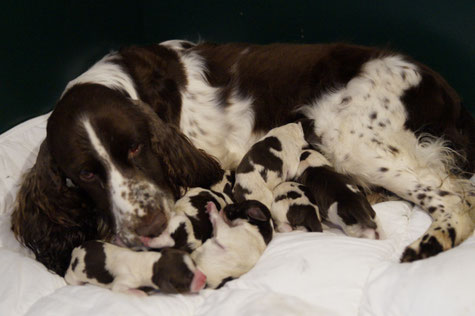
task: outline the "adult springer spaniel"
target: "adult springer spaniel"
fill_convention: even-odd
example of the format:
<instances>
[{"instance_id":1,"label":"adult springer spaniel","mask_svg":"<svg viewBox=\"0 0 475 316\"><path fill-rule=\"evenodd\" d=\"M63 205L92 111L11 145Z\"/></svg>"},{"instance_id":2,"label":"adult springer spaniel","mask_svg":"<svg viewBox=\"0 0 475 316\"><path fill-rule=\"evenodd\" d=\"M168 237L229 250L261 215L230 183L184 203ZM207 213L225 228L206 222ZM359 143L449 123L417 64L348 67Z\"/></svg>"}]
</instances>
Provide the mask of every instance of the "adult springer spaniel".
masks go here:
<instances>
[{"instance_id":1,"label":"adult springer spaniel","mask_svg":"<svg viewBox=\"0 0 475 316\"><path fill-rule=\"evenodd\" d=\"M344 44L304 45L276 44L271 45L190 43L185 41L170 41L146 47L128 47L108 55L67 85L48 122L46 139L41 146L36 164L24 177L12 218L12 226L17 238L32 250L38 260L62 276L68 265L72 249L87 240L116 238L130 247L141 246L142 237L156 237L165 229L173 203L180 195L181 188L208 187L223 178L223 169L234 169L252 145L271 129L306 117L314 120L313 147L323 153L336 171L352 177L366 189L382 187L423 208L432 216L433 222L425 234L406 249L400 260L411 261L431 256L460 244L473 232L474 190L467 178L475 167L475 120L462 105L459 97L442 77L427 67L399 54L378 49Z\"/></svg>"}]
</instances>

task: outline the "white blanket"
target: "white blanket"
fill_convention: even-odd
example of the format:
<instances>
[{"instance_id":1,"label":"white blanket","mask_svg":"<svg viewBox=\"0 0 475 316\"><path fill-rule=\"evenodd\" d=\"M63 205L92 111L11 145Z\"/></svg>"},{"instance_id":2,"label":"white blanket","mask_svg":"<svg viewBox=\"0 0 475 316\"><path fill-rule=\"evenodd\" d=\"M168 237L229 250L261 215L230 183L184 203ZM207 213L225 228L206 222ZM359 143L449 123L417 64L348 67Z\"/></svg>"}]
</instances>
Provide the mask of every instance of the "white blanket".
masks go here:
<instances>
[{"instance_id":1,"label":"white blanket","mask_svg":"<svg viewBox=\"0 0 475 316\"><path fill-rule=\"evenodd\" d=\"M158 294L144 298L115 293L95 286L67 286L62 278L47 271L45 267L31 258L31 254L15 240L10 229L10 217L21 174L34 164L39 145L44 138L47 114L23 123L0 136L0 315L197 315L247 315L376 315L431 315L475 315L475 236L456 248L429 259L408 264L399 264L398 260L405 246L422 234L431 222L428 215L404 202L389 202L378 204L375 208L387 236L386 240L379 241L351 238L336 230L319 233L294 232L276 235L255 267L240 278L228 283L220 290L204 290L198 295L170 295Z\"/></svg>"}]
</instances>

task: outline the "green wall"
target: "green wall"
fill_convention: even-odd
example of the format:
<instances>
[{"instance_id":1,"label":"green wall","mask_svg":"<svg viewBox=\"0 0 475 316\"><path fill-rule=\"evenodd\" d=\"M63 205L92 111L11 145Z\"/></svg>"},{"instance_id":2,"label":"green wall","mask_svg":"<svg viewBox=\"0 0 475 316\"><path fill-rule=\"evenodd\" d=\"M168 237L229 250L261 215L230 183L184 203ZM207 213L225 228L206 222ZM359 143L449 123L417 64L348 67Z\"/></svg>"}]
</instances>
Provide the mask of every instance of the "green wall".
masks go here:
<instances>
[{"instance_id":1,"label":"green wall","mask_svg":"<svg viewBox=\"0 0 475 316\"><path fill-rule=\"evenodd\" d=\"M475 91L472 87L475 76L475 5L473 0L459 1L405 1L290 1L98 1L5 1L0 4L1 55L0 88L2 102L0 106L0 133L24 120L49 111L54 105L66 83L89 67L92 63L110 50L129 44L142 44L178 38L221 42L232 41L242 41L258 43L281 42L297 42L306 43L344 41L360 44L386 46L406 53L427 64L441 73L458 91L471 111L475 114Z\"/></svg>"}]
</instances>

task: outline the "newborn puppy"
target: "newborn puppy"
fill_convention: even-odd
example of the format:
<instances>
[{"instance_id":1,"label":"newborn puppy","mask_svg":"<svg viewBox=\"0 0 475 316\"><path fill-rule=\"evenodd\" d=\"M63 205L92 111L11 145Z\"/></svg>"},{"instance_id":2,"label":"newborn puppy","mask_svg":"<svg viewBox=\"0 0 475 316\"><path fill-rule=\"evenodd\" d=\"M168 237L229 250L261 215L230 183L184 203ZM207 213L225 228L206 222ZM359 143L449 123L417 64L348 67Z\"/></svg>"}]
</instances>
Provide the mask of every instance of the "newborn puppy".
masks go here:
<instances>
[{"instance_id":1,"label":"newborn puppy","mask_svg":"<svg viewBox=\"0 0 475 316\"><path fill-rule=\"evenodd\" d=\"M245 202L229 205L219 212L213 202L208 203L207 208L210 220L213 226L213 237L205 242L202 246L196 249L191 255L199 269L203 271L207 277L207 285L211 288L217 288L223 285L225 282L238 277L250 270L256 263L272 238L273 233L273 229L270 212L263 204L257 201L245 201Z\"/></svg>"},{"instance_id":2,"label":"newborn puppy","mask_svg":"<svg viewBox=\"0 0 475 316\"><path fill-rule=\"evenodd\" d=\"M142 243L149 248L160 248L171 247L190 252L202 245L205 241L211 237L213 228L207 212L207 204L211 201L221 209L233 202L227 194L206 189L200 188L192 188L180 199L175 203L174 212L171 217L165 230L158 236L154 238L141 237ZM222 181L222 189L229 185L227 181Z\"/></svg>"},{"instance_id":3,"label":"newborn puppy","mask_svg":"<svg viewBox=\"0 0 475 316\"><path fill-rule=\"evenodd\" d=\"M237 202L242 202L246 200L257 200L261 202L268 208L270 208L273 200L272 190L279 184L295 177L299 163L299 159L302 149L309 144L305 141L304 132L301 123L291 123L271 130L259 141L253 145L245 156L244 156L236 170L236 180L233 192L234 197Z\"/></svg>"},{"instance_id":4,"label":"newborn puppy","mask_svg":"<svg viewBox=\"0 0 475 316\"><path fill-rule=\"evenodd\" d=\"M273 192L274 198L270 211L276 226L276 230L280 232L288 232L297 229L301 229L313 232L322 232L321 219L318 206L314 203L312 195L306 187L301 184L294 182L284 182L275 187Z\"/></svg>"},{"instance_id":5,"label":"newborn puppy","mask_svg":"<svg viewBox=\"0 0 475 316\"><path fill-rule=\"evenodd\" d=\"M161 252L138 252L100 241L88 241L73 250L71 261L65 276L66 283L73 285L78 285L89 283L116 291L144 295L140 288L148 288L154 290L159 290L165 293L197 293L205 286L206 277L195 265L189 254L183 251L174 249L165 249Z\"/></svg>"},{"instance_id":6,"label":"newborn puppy","mask_svg":"<svg viewBox=\"0 0 475 316\"><path fill-rule=\"evenodd\" d=\"M296 181L305 185L308 189L319 208L322 219L341 228L347 235L355 237L363 237L373 239L378 239L383 238L383 233L380 227L379 222L374 211L364 195L358 188L355 182L349 177L335 172L326 158L317 151L308 149L303 151L300 157L300 163L298 168Z\"/></svg>"}]
</instances>

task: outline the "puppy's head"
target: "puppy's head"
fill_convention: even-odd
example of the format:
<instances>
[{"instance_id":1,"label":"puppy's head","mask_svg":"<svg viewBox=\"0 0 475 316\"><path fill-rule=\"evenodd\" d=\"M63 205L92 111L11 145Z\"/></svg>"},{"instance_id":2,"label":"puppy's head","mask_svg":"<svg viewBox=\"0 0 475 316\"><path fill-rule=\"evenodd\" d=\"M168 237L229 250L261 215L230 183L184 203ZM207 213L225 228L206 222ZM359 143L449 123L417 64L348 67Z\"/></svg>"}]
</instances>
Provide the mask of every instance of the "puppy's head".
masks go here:
<instances>
[{"instance_id":1,"label":"puppy's head","mask_svg":"<svg viewBox=\"0 0 475 316\"><path fill-rule=\"evenodd\" d=\"M272 238L273 234L273 224L270 211L265 205L258 201L254 200L247 200L245 201L228 205L223 210L226 217L231 223L237 220L242 219L246 220L248 223L257 227L264 240L267 245Z\"/></svg>"},{"instance_id":2,"label":"puppy's head","mask_svg":"<svg viewBox=\"0 0 475 316\"><path fill-rule=\"evenodd\" d=\"M162 256L160 258L153 266L153 273L152 280L160 289L163 293L195 293L203 289L206 283L206 277L196 266L188 253L176 249L166 248L161 251Z\"/></svg>"}]
</instances>

